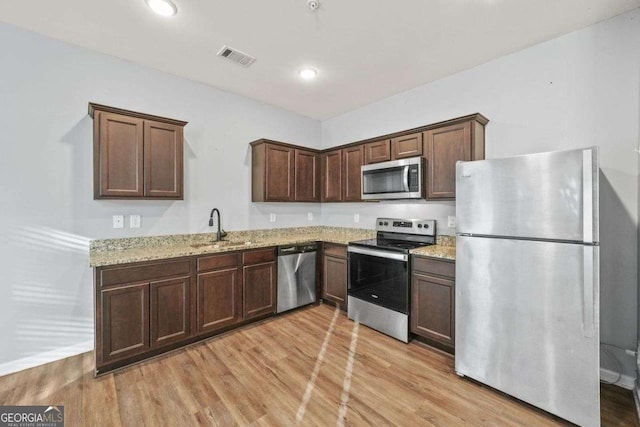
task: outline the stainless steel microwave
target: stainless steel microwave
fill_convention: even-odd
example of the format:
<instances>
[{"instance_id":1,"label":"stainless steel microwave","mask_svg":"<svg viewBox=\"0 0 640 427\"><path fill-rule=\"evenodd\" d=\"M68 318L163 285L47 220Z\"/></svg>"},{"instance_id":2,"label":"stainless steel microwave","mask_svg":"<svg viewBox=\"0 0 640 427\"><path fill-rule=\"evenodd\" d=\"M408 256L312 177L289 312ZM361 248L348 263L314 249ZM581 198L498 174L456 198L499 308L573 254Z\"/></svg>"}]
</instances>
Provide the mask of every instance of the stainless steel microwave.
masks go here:
<instances>
[{"instance_id":1,"label":"stainless steel microwave","mask_svg":"<svg viewBox=\"0 0 640 427\"><path fill-rule=\"evenodd\" d=\"M420 157L411 158L391 161L361 166L361 170L362 200L416 199L424 198L423 184L424 170L424 159Z\"/></svg>"}]
</instances>

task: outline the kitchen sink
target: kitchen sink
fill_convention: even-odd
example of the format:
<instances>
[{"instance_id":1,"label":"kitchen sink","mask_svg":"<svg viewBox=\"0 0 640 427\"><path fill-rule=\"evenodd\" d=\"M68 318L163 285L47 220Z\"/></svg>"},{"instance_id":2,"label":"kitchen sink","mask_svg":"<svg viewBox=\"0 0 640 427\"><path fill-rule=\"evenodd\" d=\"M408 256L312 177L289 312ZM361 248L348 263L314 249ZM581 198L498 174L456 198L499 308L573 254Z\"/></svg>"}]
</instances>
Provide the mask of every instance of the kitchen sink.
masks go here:
<instances>
[{"instance_id":1,"label":"kitchen sink","mask_svg":"<svg viewBox=\"0 0 640 427\"><path fill-rule=\"evenodd\" d=\"M228 241L225 240L216 242L208 243L202 243L189 245L193 248L199 249L202 248L215 248L235 246L241 246L250 245L252 242L238 241Z\"/></svg>"}]
</instances>

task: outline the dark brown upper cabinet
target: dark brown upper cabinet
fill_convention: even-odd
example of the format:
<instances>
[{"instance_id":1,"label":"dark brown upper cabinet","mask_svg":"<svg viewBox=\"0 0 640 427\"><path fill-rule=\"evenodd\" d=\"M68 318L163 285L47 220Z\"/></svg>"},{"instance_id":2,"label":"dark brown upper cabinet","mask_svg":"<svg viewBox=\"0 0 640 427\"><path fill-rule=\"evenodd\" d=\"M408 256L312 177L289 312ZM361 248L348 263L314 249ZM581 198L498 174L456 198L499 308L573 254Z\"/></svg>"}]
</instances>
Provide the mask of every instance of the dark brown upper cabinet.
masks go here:
<instances>
[{"instance_id":1,"label":"dark brown upper cabinet","mask_svg":"<svg viewBox=\"0 0 640 427\"><path fill-rule=\"evenodd\" d=\"M422 133L415 133L396 137L391 140L392 159L400 159L414 157L423 155L423 137Z\"/></svg>"},{"instance_id":2,"label":"dark brown upper cabinet","mask_svg":"<svg viewBox=\"0 0 640 427\"><path fill-rule=\"evenodd\" d=\"M363 144L365 153L364 160L364 164L369 164L418 156L423 156L423 136L421 132L398 136L391 139L386 139Z\"/></svg>"},{"instance_id":3,"label":"dark brown upper cabinet","mask_svg":"<svg viewBox=\"0 0 640 427\"><path fill-rule=\"evenodd\" d=\"M291 145L268 140L262 139L251 143L252 149L252 202L320 202L319 191L319 156L316 152Z\"/></svg>"},{"instance_id":4,"label":"dark brown upper cabinet","mask_svg":"<svg viewBox=\"0 0 640 427\"><path fill-rule=\"evenodd\" d=\"M364 144L365 159L365 164L368 164L392 160L391 159L391 141L387 139L379 141Z\"/></svg>"},{"instance_id":5,"label":"dark brown upper cabinet","mask_svg":"<svg viewBox=\"0 0 640 427\"><path fill-rule=\"evenodd\" d=\"M320 201L319 154L311 151L296 149L294 151L294 167L295 177L294 184L295 188L294 193L294 197L295 201L306 202L316 202Z\"/></svg>"},{"instance_id":6,"label":"dark brown upper cabinet","mask_svg":"<svg viewBox=\"0 0 640 427\"><path fill-rule=\"evenodd\" d=\"M358 145L343 149L343 194L342 201L349 202L354 202L361 201L361 167L364 162L363 145Z\"/></svg>"},{"instance_id":7,"label":"dark brown upper cabinet","mask_svg":"<svg viewBox=\"0 0 640 427\"><path fill-rule=\"evenodd\" d=\"M422 132L409 134L398 136L391 139L386 139L363 144L364 146L364 164L368 164L419 156L423 156L423 137Z\"/></svg>"},{"instance_id":8,"label":"dark brown upper cabinet","mask_svg":"<svg viewBox=\"0 0 640 427\"><path fill-rule=\"evenodd\" d=\"M183 129L187 122L170 119L101 105L89 102L89 115L94 119L94 199L166 199L183 200Z\"/></svg>"},{"instance_id":9,"label":"dark brown upper cabinet","mask_svg":"<svg viewBox=\"0 0 640 427\"><path fill-rule=\"evenodd\" d=\"M345 148L326 152L321 155L322 175L322 189L321 202L352 202L361 200L361 166L364 160L364 149L363 145L356 145Z\"/></svg>"},{"instance_id":10,"label":"dark brown upper cabinet","mask_svg":"<svg viewBox=\"0 0 640 427\"><path fill-rule=\"evenodd\" d=\"M427 130L423 135L424 139L425 153L427 161L426 172L426 199L455 199L455 170L457 161L464 161L484 159L484 123L475 119Z\"/></svg>"},{"instance_id":11,"label":"dark brown upper cabinet","mask_svg":"<svg viewBox=\"0 0 640 427\"><path fill-rule=\"evenodd\" d=\"M338 202L342 201L343 159L342 150L338 149L321 154L321 165L322 169L321 173L322 177L322 187L321 202Z\"/></svg>"},{"instance_id":12,"label":"dark brown upper cabinet","mask_svg":"<svg viewBox=\"0 0 640 427\"><path fill-rule=\"evenodd\" d=\"M414 157L426 157L426 200L455 200L455 163L460 160L475 160L484 159L484 128L489 120L482 115L478 113L324 150L316 150L289 144L263 139L252 142L252 202L361 202L361 165ZM127 132L134 133L134 128L127 128Z\"/></svg>"}]
</instances>

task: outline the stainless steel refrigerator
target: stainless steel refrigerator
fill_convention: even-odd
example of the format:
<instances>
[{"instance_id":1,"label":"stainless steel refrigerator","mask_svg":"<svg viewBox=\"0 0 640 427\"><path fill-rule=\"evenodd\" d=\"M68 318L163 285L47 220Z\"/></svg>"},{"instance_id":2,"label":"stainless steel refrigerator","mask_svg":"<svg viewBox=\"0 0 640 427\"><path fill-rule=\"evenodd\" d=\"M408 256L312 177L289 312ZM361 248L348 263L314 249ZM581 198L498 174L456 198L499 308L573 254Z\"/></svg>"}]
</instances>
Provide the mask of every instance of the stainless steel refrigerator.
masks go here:
<instances>
[{"instance_id":1,"label":"stainless steel refrigerator","mask_svg":"<svg viewBox=\"0 0 640 427\"><path fill-rule=\"evenodd\" d=\"M456 264L455 369L458 374L481 382L581 426L600 426L599 375L599 239L598 148L591 148L534 154L509 158L457 163L456 172Z\"/></svg>"}]
</instances>

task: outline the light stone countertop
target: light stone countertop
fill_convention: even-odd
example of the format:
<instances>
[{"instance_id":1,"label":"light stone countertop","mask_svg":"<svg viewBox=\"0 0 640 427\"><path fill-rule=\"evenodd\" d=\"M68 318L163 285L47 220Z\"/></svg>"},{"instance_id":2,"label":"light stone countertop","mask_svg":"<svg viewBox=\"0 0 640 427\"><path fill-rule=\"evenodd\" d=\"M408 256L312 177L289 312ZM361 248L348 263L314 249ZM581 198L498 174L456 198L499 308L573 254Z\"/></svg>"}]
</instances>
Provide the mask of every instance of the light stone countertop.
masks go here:
<instances>
[{"instance_id":1,"label":"light stone countertop","mask_svg":"<svg viewBox=\"0 0 640 427\"><path fill-rule=\"evenodd\" d=\"M93 240L90 245L89 266L95 267L198 255L212 254L318 241L347 245L351 241L367 239L375 237L375 230L335 227L315 226L277 229L237 231L230 231L224 239L230 242L217 246L213 244L214 235L210 233L158 236ZM455 237L447 236L438 236L436 245L418 248L411 251L412 254L449 259L455 259L455 242Z\"/></svg>"},{"instance_id":2,"label":"light stone countertop","mask_svg":"<svg viewBox=\"0 0 640 427\"><path fill-rule=\"evenodd\" d=\"M317 226L277 229L237 231L230 231L224 239L232 244L224 243L216 246L213 241L215 236L211 233L142 237L94 240L90 245L89 266L95 267L189 256L220 253L284 245L320 241L347 245L351 241L367 239L375 237L375 230Z\"/></svg>"},{"instance_id":3,"label":"light stone countertop","mask_svg":"<svg viewBox=\"0 0 640 427\"><path fill-rule=\"evenodd\" d=\"M411 255L416 255L428 257L438 258L450 260L455 260L456 250L455 246L432 245L432 246L421 247L410 251Z\"/></svg>"}]
</instances>

